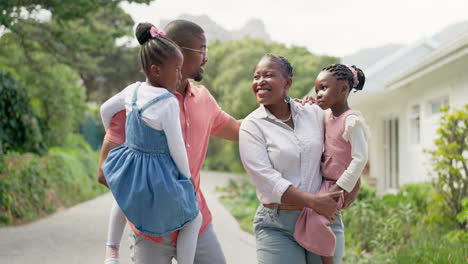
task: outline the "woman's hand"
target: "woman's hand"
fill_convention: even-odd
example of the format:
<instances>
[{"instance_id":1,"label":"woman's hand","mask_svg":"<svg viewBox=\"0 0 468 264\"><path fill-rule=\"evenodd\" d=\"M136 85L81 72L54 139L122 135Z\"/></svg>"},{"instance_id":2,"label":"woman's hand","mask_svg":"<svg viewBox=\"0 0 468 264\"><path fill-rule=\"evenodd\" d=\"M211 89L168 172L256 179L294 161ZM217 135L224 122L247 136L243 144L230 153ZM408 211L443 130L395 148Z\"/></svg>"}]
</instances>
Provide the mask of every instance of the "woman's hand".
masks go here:
<instances>
[{"instance_id":1,"label":"woman's hand","mask_svg":"<svg viewBox=\"0 0 468 264\"><path fill-rule=\"evenodd\" d=\"M343 190L341 187L336 184L334 184L330 187L329 192L337 192Z\"/></svg>"},{"instance_id":2,"label":"woman's hand","mask_svg":"<svg viewBox=\"0 0 468 264\"><path fill-rule=\"evenodd\" d=\"M311 198L309 200L308 207L314 210L318 213L326 217L328 220L333 221L335 217L339 214L339 207L338 200L343 193L343 191L339 191L337 192L333 192L317 194L311 194Z\"/></svg>"},{"instance_id":3,"label":"woman's hand","mask_svg":"<svg viewBox=\"0 0 468 264\"><path fill-rule=\"evenodd\" d=\"M296 205L307 207L312 209L318 213L324 216L331 221L339 214L339 206L338 201L342 194L343 196L343 191L324 193L316 194L312 194L298 189L290 185L287 190L283 194L281 199L281 203Z\"/></svg>"}]
</instances>

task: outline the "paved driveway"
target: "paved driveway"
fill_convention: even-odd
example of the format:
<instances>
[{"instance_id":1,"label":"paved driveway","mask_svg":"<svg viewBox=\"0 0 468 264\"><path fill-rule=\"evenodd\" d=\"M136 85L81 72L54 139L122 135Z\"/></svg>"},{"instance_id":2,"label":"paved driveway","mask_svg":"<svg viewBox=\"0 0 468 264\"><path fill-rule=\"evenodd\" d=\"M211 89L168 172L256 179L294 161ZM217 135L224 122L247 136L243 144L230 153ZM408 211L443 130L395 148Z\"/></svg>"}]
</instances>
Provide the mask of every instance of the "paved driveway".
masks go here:
<instances>
[{"instance_id":1,"label":"paved driveway","mask_svg":"<svg viewBox=\"0 0 468 264\"><path fill-rule=\"evenodd\" d=\"M50 216L30 224L21 226L0 228L0 264L29 264L33 263L44 264L68 264L103 263L104 256L108 217L112 202L112 195L108 193L101 196ZM216 186L224 186L230 179L238 176L231 174L209 172L202 172L202 188L214 218L213 224L229 264L252 264L256 263L255 246L255 238L251 235L242 231L236 221L218 201L219 194L212 192ZM129 263L128 240L128 229L127 227L122 243L121 256L122 264Z\"/></svg>"}]
</instances>

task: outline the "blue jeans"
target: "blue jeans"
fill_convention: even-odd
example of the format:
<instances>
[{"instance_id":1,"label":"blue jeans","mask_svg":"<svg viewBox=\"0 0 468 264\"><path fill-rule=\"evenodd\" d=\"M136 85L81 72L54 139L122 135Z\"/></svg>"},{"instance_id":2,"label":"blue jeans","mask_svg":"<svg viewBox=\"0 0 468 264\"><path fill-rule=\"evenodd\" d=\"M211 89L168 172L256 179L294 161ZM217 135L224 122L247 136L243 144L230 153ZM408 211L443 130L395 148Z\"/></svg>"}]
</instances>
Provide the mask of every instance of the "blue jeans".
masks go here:
<instances>
[{"instance_id":1,"label":"blue jeans","mask_svg":"<svg viewBox=\"0 0 468 264\"><path fill-rule=\"evenodd\" d=\"M256 236L257 258L259 264L282 264L286 263L303 264L321 264L321 257L302 248L294 239L293 235L296 222L301 210L281 210L268 208L260 205L256 213L254 220L254 229ZM336 247L334 257L334 264L341 264L344 253L344 227L340 216L338 216L330 226L335 234L336 238Z\"/></svg>"}]
</instances>

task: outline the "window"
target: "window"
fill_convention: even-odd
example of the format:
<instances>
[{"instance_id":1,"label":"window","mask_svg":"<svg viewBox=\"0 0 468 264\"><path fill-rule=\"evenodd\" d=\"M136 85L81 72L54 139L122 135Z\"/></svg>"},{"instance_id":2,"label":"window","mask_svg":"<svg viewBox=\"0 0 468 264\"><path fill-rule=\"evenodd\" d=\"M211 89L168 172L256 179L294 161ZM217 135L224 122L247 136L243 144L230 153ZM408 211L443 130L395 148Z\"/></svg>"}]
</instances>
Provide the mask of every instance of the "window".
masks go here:
<instances>
[{"instance_id":1,"label":"window","mask_svg":"<svg viewBox=\"0 0 468 264\"><path fill-rule=\"evenodd\" d=\"M420 142L420 105L413 105L411 108L409 119L410 125L410 142L414 144L419 144Z\"/></svg>"},{"instance_id":2,"label":"window","mask_svg":"<svg viewBox=\"0 0 468 264\"><path fill-rule=\"evenodd\" d=\"M384 159L385 169L384 173L385 175L385 179L384 183L386 191L398 189L399 185L399 127L399 123L398 119L389 119L384 121Z\"/></svg>"},{"instance_id":3,"label":"window","mask_svg":"<svg viewBox=\"0 0 468 264\"><path fill-rule=\"evenodd\" d=\"M429 104L429 113L431 114L435 114L440 113L440 108L446 105L447 104L449 104L449 98L447 97L443 97L435 100L430 101Z\"/></svg>"}]
</instances>

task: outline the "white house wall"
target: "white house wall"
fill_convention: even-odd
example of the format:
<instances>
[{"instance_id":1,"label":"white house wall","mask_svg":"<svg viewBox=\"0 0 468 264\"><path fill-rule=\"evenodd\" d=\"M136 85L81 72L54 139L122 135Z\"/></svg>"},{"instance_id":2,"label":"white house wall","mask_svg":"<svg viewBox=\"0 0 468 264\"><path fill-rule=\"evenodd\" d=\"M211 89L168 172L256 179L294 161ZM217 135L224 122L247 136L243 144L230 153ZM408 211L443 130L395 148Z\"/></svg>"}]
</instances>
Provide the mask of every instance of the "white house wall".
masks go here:
<instances>
[{"instance_id":1,"label":"white house wall","mask_svg":"<svg viewBox=\"0 0 468 264\"><path fill-rule=\"evenodd\" d=\"M440 114L432 114L430 110L430 102L447 96L452 107L460 107L468 103L468 55L451 62L438 69L395 89L373 94L362 93L350 96L350 103L352 108L363 112L372 131L372 137L370 141L370 176L377 178L377 186L380 193L389 191L385 183L384 136L384 120L397 117L399 121L399 186L409 183L429 181L431 168L428 156L422 150L433 148L439 121ZM413 105L420 105L420 144L413 144L410 138L411 132L409 116Z\"/></svg>"}]
</instances>

